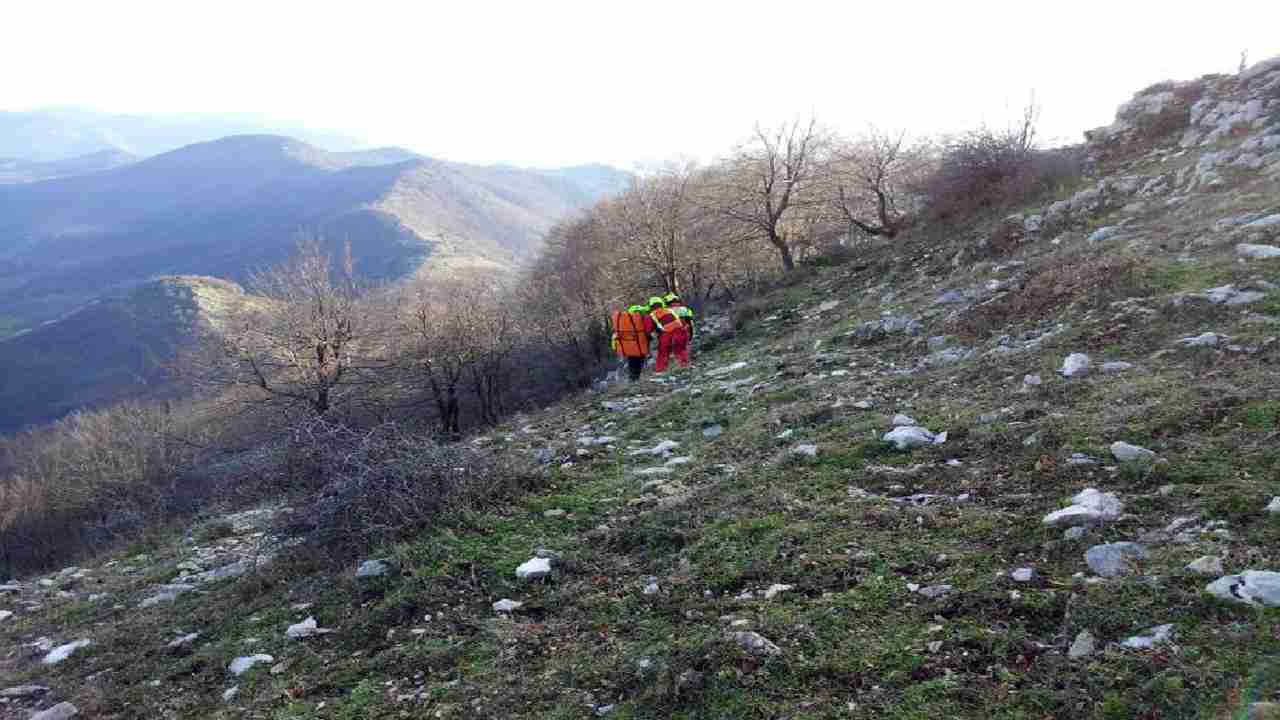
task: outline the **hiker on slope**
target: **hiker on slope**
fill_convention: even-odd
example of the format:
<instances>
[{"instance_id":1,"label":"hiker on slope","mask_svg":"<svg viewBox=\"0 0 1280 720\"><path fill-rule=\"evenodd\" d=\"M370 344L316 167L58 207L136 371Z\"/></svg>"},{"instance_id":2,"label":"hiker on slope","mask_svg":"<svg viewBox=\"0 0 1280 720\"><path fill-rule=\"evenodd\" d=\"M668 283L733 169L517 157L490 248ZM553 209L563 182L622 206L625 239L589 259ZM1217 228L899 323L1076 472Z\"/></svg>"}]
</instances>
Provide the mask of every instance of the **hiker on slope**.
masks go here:
<instances>
[{"instance_id":1,"label":"hiker on slope","mask_svg":"<svg viewBox=\"0 0 1280 720\"><path fill-rule=\"evenodd\" d=\"M689 339L688 327L675 312L667 308L665 300L661 297L655 296L649 299L649 316L660 333L656 365L656 373L663 373L668 366L671 354L675 354L682 367L687 367L689 363L688 345Z\"/></svg>"},{"instance_id":2,"label":"hiker on slope","mask_svg":"<svg viewBox=\"0 0 1280 720\"><path fill-rule=\"evenodd\" d=\"M627 362L629 381L634 382L638 381L649 354L650 336L656 329L645 305L633 305L625 310L613 313L612 324L614 329L610 346Z\"/></svg>"}]
</instances>

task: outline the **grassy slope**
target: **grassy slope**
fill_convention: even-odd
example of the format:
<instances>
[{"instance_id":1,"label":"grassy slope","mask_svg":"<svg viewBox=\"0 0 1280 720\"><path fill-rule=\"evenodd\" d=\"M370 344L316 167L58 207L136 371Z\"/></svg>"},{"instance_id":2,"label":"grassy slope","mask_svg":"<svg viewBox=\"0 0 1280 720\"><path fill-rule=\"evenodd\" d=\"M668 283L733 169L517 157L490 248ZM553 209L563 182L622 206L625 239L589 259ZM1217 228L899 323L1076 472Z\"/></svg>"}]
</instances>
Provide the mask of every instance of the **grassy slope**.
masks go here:
<instances>
[{"instance_id":1,"label":"grassy slope","mask_svg":"<svg viewBox=\"0 0 1280 720\"><path fill-rule=\"evenodd\" d=\"M1263 508L1280 490L1280 380L1275 343L1254 354L1178 348L1175 339L1210 330L1244 346L1260 346L1280 328L1249 314L1280 315L1280 292L1244 309L1169 301L1176 293L1258 278L1280 283L1280 261L1237 262L1229 243L1201 244L1214 220L1250 209L1277 211L1273 181L1240 177L1233 193L1197 196L1176 210L1138 212L1127 239L1096 248L1076 234L1024 244L1007 257L951 263L964 238L943 245L920 237L866 253L860 269L830 268L766 298L770 311L733 338L705 341L694 368L667 384L650 383L589 395L512 421L483 440L495 452L525 452L551 445L559 454L541 489L511 504L455 517L432 534L389 550L405 568L398 578L368 587L304 563L278 563L261 575L184 596L172 605L137 611L143 584L170 581L190 548L159 543L132 574L115 566L90 571L114 599L94 604L79 598L11 619L0 631L7 647L45 634L60 642L91 636L96 644L55 669L42 668L17 648L0 658L6 680L44 682L97 718L591 717L596 706L614 704L612 718L1231 717L1249 702L1280 694L1280 613L1221 603L1201 593L1208 580L1182 569L1197 556L1222 553L1227 571L1280 570L1280 520ZM973 359L943 368L907 372L928 352L923 341L900 337L854 346L844 334L886 311L920 314L930 336L951 330L953 308L930 305L940 292L1009 276L993 265L1013 259L1072 267L1100 254L1135 258L1135 269L1098 296L1092 286L1063 282L1055 300L965 342L985 350L1001 335L1059 326L1038 351ZM1155 544L1137 576L1086 583L1083 553L1093 543L1131 539L1186 515L1223 522L1228 533L1203 532L1190 544ZM1118 493L1130 514L1077 542L1039 520L1085 486ZM879 440L897 411L950 434L946 444L908 453L891 452ZM633 471L656 463L626 451L673 439L692 460L648 493ZM1162 459L1154 465L1073 466L1064 461L1074 451L1105 459L1114 439L1150 446ZM1137 363L1132 372L1067 381L1054 373L1066 353ZM565 556L548 582L519 582L513 570L541 546ZM1120 649L1117 641L1163 622L1176 625L1174 643L1145 653ZM764 659L748 655L726 636L734 622L776 642L784 654ZM282 664L275 673L262 666L233 681L226 669L233 656L267 652ZM337 633L306 642L286 640L284 628L309 614ZM969 494L968 500L909 508L886 498L919 493ZM1098 637L1102 652L1083 660L1066 659L1066 647L1085 628ZM174 658L161 649L180 630L203 633L191 654ZM618 436L617 449L593 448L580 458L575 438L585 434ZM907 583L954 585L954 593L934 600L909 592ZM489 604L503 597L526 603L511 619L496 617ZM1017 567L1035 567L1038 579L1016 584L1006 574ZM1029 393L1019 391L1026 373L1040 373L1045 383ZM737 360L751 364L722 378L706 374ZM789 454L796 443L816 443L816 459ZM636 412L606 411L607 401L636 400ZM777 582L795 586L767 601L759 592ZM703 437L706 423L723 424L721 437ZM235 683L240 696L226 705L220 694ZM754 377L731 392L722 383ZM0 705L0 718L26 716ZM652 576L661 592L641 592Z\"/></svg>"}]
</instances>

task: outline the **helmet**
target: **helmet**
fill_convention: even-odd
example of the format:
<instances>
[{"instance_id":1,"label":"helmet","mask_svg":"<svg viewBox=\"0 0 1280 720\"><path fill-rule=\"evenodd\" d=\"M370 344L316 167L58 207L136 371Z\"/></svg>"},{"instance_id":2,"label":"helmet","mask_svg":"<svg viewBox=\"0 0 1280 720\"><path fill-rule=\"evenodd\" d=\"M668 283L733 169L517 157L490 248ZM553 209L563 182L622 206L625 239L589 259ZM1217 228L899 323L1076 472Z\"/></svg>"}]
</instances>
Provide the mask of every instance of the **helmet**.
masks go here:
<instances>
[{"instance_id":1,"label":"helmet","mask_svg":"<svg viewBox=\"0 0 1280 720\"><path fill-rule=\"evenodd\" d=\"M653 296L649 298L648 304L651 310L660 307L665 307L666 303L662 297L657 296Z\"/></svg>"},{"instance_id":2,"label":"helmet","mask_svg":"<svg viewBox=\"0 0 1280 720\"><path fill-rule=\"evenodd\" d=\"M680 301L680 297L677 293L673 292L668 292L663 298L666 303L671 303L675 302Z\"/></svg>"},{"instance_id":3,"label":"helmet","mask_svg":"<svg viewBox=\"0 0 1280 720\"><path fill-rule=\"evenodd\" d=\"M627 308L627 312L632 313L645 313L648 309L645 305L633 304Z\"/></svg>"}]
</instances>

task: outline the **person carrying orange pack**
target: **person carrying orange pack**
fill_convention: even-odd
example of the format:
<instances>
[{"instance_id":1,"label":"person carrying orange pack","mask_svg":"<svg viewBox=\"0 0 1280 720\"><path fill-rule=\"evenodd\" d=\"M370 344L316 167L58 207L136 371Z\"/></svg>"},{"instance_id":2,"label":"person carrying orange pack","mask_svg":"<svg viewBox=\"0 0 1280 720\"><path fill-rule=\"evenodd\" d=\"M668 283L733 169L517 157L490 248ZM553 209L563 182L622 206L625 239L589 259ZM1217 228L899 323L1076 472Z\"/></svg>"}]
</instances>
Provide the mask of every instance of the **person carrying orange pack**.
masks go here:
<instances>
[{"instance_id":1,"label":"person carrying orange pack","mask_svg":"<svg viewBox=\"0 0 1280 720\"><path fill-rule=\"evenodd\" d=\"M627 362L629 378L632 383L638 381L649 354L650 335L656 330L653 321L647 313L647 308L642 305L632 305L626 310L614 312L612 316L613 335L611 341L611 348Z\"/></svg>"},{"instance_id":2,"label":"person carrying orange pack","mask_svg":"<svg viewBox=\"0 0 1280 720\"><path fill-rule=\"evenodd\" d=\"M663 298L667 306L685 325L687 332L684 343L677 347L672 347L683 368L690 364L689 347L695 335L694 311L685 304L682 298L675 292L669 292Z\"/></svg>"},{"instance_id":3,"label":"person carrying orange pack","mask_svg":"<svg viewBox=\"0 0 1280 720\"><path fill-rule=\"evenodd\" d=\"M656 372L661 373L665 371L669 363L671 354L675 353L681 365L687 367L689 363L688 350L688 330L686 325L675 312L667 308L664 299L655 295L649 299L649 316L660 333L656 364Z\"/></svg>"}]
</instances>

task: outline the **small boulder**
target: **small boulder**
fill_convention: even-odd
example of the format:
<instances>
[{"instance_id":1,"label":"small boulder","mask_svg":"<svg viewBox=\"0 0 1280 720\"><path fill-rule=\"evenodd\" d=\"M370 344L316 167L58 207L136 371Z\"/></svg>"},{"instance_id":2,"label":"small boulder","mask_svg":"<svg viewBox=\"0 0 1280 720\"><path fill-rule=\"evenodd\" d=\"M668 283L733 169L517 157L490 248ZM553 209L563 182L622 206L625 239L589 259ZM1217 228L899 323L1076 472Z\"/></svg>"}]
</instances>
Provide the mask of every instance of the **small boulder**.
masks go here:
<instances>
[{"instance_id":1,"label":"small boulder","mask_svg":"<svg viewBox=\"0 0 1280 720\"><path fill-rule=\"evenodd\" d=\"M1144 560L1148 558L1149 554L1145 547L1133 542L1119 542L1093 546L1086 551L1085 560L1091 570L1101 577L1116 577L1131 572L1130 563L1135 560Z\"/></svg>"},{"instance_id":2,"label":"small boulder","mask_svg":"<svg viewBox=\"0 0 1280 720\"><path fill-rule=\"evenodd\" d=\"M1110 448L1111 452L1116 459L1121 462L1129 462L1141 460L1153 460L1157 455L1152 451L1148 449L1121 441L1113 442Z\"/></svg>"},{"instance_id":3,"label":"small boulder","mask_svg":"<svg viewBox=\"0 0 1280 720\"><path fill-rule=\"evenodd\" d=\"M781 593L794 589L794 585L788 584L774 584L765 590L764 595L765 599L771 599Z\"/></svg>"},{"instance_id":4,"label":"small boulder","mask_svg":"<svg viewBox=\"0 0 1280 720\"><path fill-rule=\"evenodd\" d=\"M1223 563L1220 557L1205 555L1187 564L1184 568L1188 571L1196 574L1212 576L1218 575L1219 576L1224 573Z\"/></svg>"},{"instance_id":5,"label":"small boulder","mask_svg":"<svg viewBox=\"0 0 1280 720\"><path fill-rule=\"evenodd\" d=\"M1105 226L1095 231L1088 236L1087 241L1091 243L1101 242L1118 236L1122 231L1121 226Z\"/></svg>"},{"instance_id":6,"label":"small boulder","mask_svg":"<svg viewBox=\"0 0 1280 720\"><path fill-rule=\"evenodd\" d=\"M782 650L775 644L758 633L749 631L732 632L732 639L741 647L749 653L759 657L778 656L782 654Z\"/></svg>"},{"instance_id":7,"label":"small boulder","mask_svg":"<svg viewBox=\"0 0 1280 720\"><path fill-rule=\"evenodd\" d=\"M1087 630L1082 630L1076 637L1073 642L1068 651L1068 657L1071 659L1079 659L1093 654L1096 650L1096 640L1092 634Z\"/></svg>"},{"instance_id":8,"label":"small boulder","mask_svg":"<svg viewBox=\"0 0 1280 720\"><path fill-rule=\"evenodd\" d=\"M388 561L377 559L373 559L362 562L358 567L356 573L356 578L361 579L380 577L387 575L392 572L392 566Z\"/></svg>"},{"instance_id":9,"label":"small boulder","mask_svg":"<svg viewBox=\"0 0 1280 720\"><path fill-rule=\"evenodd\" d=\"M1121 361L1105 362L1101 366L1102 372L1110 374L1125 372L1135 367L1132 363Z\"/></svg>"},{"instance_id":10,"label":"small boulder","mask_svg":"<svg viewBox=\"0 0 1280 720\"><path fill-rule=\"evenodd\" d=\"M1236 253L1244 257L1251 259L1275 259L1280 258L1280 247L1266 245L1241 243L1236 246Z\"/></svg>"},{"instance_id":11,"label":"small boulder","mask_svg":"<svg viewBox=\"0 0 1280 720\"><path fill-rule=\"evenodd\" d=\"M303 639L319 635L329 634L335 631L331 629L318 627L317 622L314 617L308 617L304 621L289 626L286 631L286 635L291 639Z\"/></svg>"},{"instance_id":12,"label":"small boulder","mask_svg":"<svg viewBox=\"0 0 1280 720\"><path fill-rule=\"evenodd\" d=\"M1011 572L1010 576L1014 581L1023 583L1030 582L1035 579L1036 573L1034 569L1030 568L1018 568Z\"/></svg>"},{"instance_id":13,"label":"small boulder","mask_svg":"<svg viewBox=\"0 0 1280 720\"><path fill-rule=\"evenodd\" d=\"M233 675L237 676L241 675L260 663L270 663L274 662L274 656L263 654L256 654L251 656L243 656L235 658L229 665L228 669Z\"/></svg>"},{"instance_id":14,"label":"small boulder","mask_svg":"<svg viewBox=\"0 0 1280 720\"><path fill-rule=\"evenodd\" d=\"M934 444L940 444L946 441L946 433L935 434L922 427L916 426L904 426L895 428L883 436L882 441L891 443L899 450L909 450L913 448Z\"/></svg>"},{"instance_id":15,"label":"small boulder","mask_svg":"<svg viewBox=\"0 0 1280 720\"><path fill-rule=\"evenodd\" d=\"M1181 339L1176 342L1187 347L1216 347L1225 338L1212 332L1207 332L1200 335Z\"/></svg>"},{"instance_id":16,"label":"small boulder","mask_svg":"<svg viewBox=\"0 0 1280 720\"><path fill-rule=\"evenodd\" d=\"M925 597L932 599L936 599L949 594L954 590L953 586L944 584L932 585L919 588L916 592Z\"/></svg>"},{"instance_id":17,"label":"small boulder","mask_svg":"<svg viewBox=\"0 0 1280 720\"><path fill-rule=\"evenodd\" d=\"M517 577L522 580L531 580L544 578L550 575L552 570L550 560L546 558L535 557L518 566L515 572Z\"/></svg>"},{"instance_id":18,"label":"small boulder","mask_svg":"<svg viewBox=\"0 0 1280 720\"><path fill-rule=\"evenodd\" d=\"M1089 374L1091 364L1091 360L1088 355L1081 353L1072 353L1065 358L1062 367L1059 372L1065 377L1071 378L1078 377L1083 377Z\"/></svg>"},{"instance_id":19,"label":"small boulder","mask_svg":"<svg viewBox=\"0 0 1280 720\"><path fill-rule=\"evenodd\" d=\"M507 599L502 599L493 603L492 607L495 612L502 613L512 613L523 606L523 602Z\"/></svg>"},{"instance_id":20,"label":"small boulder","mask_svg":"<svg viewBox=\"0 0 1280 720\"><path fill-rule=\"evenodd\" d=\"M22 699L39 696L48 692L49 688L44 686L32 684L28 684L18 686L0 689L0 698L13 699Z\"/></svg>"},{"instance_id":21,"label":"small boulder","mask_svg":"<svg viewBox=\"0 0 1280 720\"><path fill-rule=\"evenodd\" d=\"M891 421L894 426L917 426L917 421L913 418L904 414L896 414Z\"/></svg>"},{"instance_id":22,"label":"small boulder","mask_svg":"<svg viewBox=\"0 0 1280 720\"><path fill-rule=\"evenodd\" d=\"M1206 591L1212 595L1221 599L1255 606L1280 607L1280 572L1262 571L1247 571L1237 575L1227 575L1211 583L1206 587Z\"/></svg>"},{"instance_id":23,"label":"small boulder","mask_svg":"<svg viewBox=\"0 0 1280 720\"><path fill-rule=\"evenodd\" d=\"M30 720L67 720L75 717L79 715L79 711L76 706L68 702L61 702L47 709L36 713L30 717Z\"/></svg>"},{"instance_id":24,"label":"small boulder","mask_svg":"<svg viewBox=\"0 0 1280 720\"><path fill-rule=\"evenodd\" d=\"M227 689L222 694L222 700L226 703L230 703L237 698L239 691L239 685Z\"/></svg>"},{"instance_id":25,"label":"small boulder","mask_svg":"<svg viewBox=\"0 0 1280 720\"><path fill-rule=\"evenodd\" d=\"M1280 496L1274 496L1264 510L1271 514L1280 514Z\"/></svg>"},{"instance_id":26,"label":"small boulder","mask_svg":"<svg viewBox=\"0 0 1280 720\"><path fill-rule=\"evenodd\" d=\"M818 454L818 449L817 445L811 444L800 444L791 449L791 453L794 455L798 455L810 457L816 457Z\"/></svg>"},{"instance_id":27,"label":"small boulder","mask_svg":"<svg viewBox=\"0 0 1280 720\"><path fill-rule=\"evenodd\" d=\"M90 646L93 642L88 639L83 639L52 648L41 662L46 665L56 665L66 660L79 649Z\"/></svg>"},{"instance_id":28,"label":"small boulder","mask_svg":"<svg viewBox=\"0 0 1280 720\"><path fill-rule=\"evenodd\" d=\"M1048 526L1064 526L1089 525L1117 519L1123 511L1123 504L1115 494L1101 492L1094 488L1087 488L1072 498L1072 505L1049 514L1041 521Z\"/></svg>"},{"instance_id":29,"label":"small boulder","mask_svg":"<svg viewBox=\"0 0 1280 720\"><path fill-rule=\"evenodd\" d=\"M1130 649L1149 649L1161 644L1169 642L1172 638L1174 627L1171 623L1150 628L1137 635L1129 637L1120 644L1124 647Z\"/></svg>"}]
</instances>

